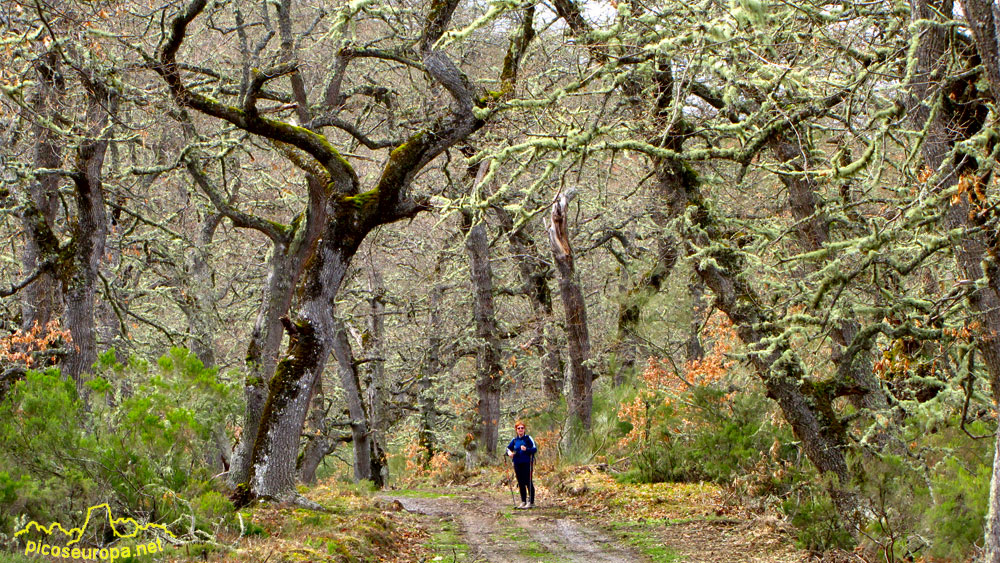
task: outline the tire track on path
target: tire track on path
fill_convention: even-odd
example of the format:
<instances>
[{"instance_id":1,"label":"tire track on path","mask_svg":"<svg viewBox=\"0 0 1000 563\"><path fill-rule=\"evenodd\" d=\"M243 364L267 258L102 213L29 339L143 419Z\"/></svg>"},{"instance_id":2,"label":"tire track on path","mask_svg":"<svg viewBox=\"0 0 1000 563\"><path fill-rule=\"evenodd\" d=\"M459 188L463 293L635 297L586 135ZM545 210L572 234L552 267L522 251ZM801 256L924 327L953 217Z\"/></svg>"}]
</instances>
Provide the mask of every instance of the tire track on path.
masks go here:
<instances>
[{"instance_id":1,"label":"tire track on path","mask_svg":"<svg viewBox=\"0 0 1000 563\"><path fill-rule=\"evenodd\" d=\"M561 509L544 506L526 511L513 510L508 501L489 493L471 494L464 493L456 496L415 496L382 494L378 497L389 502L398 502L404 510L442 521L450 521L456 525L463 541L470 547L470 560L478 562L518 563L630 563L645 561L644 557L614 541L610 536L588 523L568 516Z\"/></svg>"}]
</instances>

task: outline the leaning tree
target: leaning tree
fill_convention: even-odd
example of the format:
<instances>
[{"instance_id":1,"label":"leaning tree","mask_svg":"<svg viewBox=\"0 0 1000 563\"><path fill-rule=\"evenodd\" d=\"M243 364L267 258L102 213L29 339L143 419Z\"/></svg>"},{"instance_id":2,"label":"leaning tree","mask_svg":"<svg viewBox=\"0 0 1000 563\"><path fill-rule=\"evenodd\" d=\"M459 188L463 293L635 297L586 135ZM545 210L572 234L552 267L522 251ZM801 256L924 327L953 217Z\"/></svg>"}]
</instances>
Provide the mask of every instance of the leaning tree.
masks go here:
<instances>
[{"instance_id":1,"label":"leaning tree","mask_svg":"<svg viewBox=\"0 0 1000 563\"><path fill-rule=\"evenodd\" d=\"M271 223L272 241L303 229L299 242L305 250L291 314L283 322L290 341L273 371L247 384L259 387L263 403L249 407L245 419L258 421L256 433L247 436L246 479L240 478L239 499L244 502L253 497L294 498L295 465L301 432L312 394L329 355L345 338L334 313L334 300L360 243L376 226L409 218L429 208L428 197L413 193L414 181L428 163L481 128L492 113L490 106L499 93L487 93L454 63L441 45L463 39L469 32L446 33L458 8L458 1L434 2L419 19L411 9L387 10L366 2L347 4L333 14L318 13L311 19L288 1L277 4L279 48L269 56L261 54L272 34L261 36L256 51L244 53L261 65L250 68L228 100L215 98L196 78L207 71L179 61L186 39L213 33L225 7L212 7L206 15L206 0L193 0L172 16L156 58L151 63L180 107L220 120L273 143L279 152L303 171L310 189L305 216L289 225ZM350 409L357 469L370 459L371 430L362 414ZM378 166L367 178L348 160L350 148L364 146ZM298 50L302 43L319 37L330 64L304 59ZM367 96L383 107L382 118L351 112L355 96ZM293 115L266 112L262 104L268 96L285 100ZM514 64L524 52L525 42L514 41L501 66ZM355 370L341 369L345 389L358 389ZM273 97L268 92L286 82L287 92ZM365 43L355 41L365 32L375 39ZM386 139L371 140L373 131Z\"/></svg>"}]
</instances>

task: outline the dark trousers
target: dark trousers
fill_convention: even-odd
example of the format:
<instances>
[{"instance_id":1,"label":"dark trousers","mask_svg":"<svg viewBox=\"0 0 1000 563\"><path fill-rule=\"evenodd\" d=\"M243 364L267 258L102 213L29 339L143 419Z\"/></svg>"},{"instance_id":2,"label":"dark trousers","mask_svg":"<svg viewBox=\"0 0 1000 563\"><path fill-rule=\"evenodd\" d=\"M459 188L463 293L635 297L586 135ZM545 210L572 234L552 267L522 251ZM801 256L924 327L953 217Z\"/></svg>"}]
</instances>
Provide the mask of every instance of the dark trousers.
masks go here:
<instances>
[{"instance_id":1,"label":"dark trousers","mask_svg":"<svg viewBox=\"0 0 1000 563\"><path fill-rule=\"evenodd\" d=\"M524 463L515 463L514 468L522 502L527 502L534 503L535 493L532 476L532 462L526 462Z\"/></svg>"}]
</instances>

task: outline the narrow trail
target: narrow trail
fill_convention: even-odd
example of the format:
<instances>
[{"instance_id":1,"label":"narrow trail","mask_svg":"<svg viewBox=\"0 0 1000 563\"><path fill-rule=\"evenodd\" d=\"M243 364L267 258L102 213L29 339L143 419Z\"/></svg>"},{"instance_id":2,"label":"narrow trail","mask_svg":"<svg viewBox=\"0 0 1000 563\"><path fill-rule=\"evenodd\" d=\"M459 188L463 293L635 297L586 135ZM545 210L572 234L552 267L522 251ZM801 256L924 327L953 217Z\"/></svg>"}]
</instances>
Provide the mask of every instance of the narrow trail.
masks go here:
<instances>
[{"instance_id":1,"label":"narrow trail","mask_svg":"<svg viewBox=\"0 0 1000 563\"><path fill-rule=\"evenodd\" d=\"M478 491L474 493L464 492L458 495L437 497L421 497L385 494L379 497L389 502L398 502L403 510L454 523L463 542L469 546L469 561L507 563L535 563L542 561L561 563L630 563L646 560L643 556L613 540L609 535L583 520L568 516L561 508L541 506L531 510L514 510L509 498Z\"/></svg>"}]
</instances>

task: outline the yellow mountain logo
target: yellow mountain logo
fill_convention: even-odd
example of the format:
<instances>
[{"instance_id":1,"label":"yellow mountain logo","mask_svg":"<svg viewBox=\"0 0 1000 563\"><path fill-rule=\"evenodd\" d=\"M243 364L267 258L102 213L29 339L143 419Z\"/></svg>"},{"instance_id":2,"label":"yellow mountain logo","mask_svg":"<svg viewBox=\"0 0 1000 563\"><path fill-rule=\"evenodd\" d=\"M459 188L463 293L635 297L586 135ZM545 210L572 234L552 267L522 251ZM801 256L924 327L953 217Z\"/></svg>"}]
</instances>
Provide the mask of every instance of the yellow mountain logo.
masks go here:
<instances>
[{"instance_id":1,"label":"yellow mountain logo","mask_svg":"<svg viewBox=\"0 0 1000 563\"><path fill-rule=\"evenodd\" d=\"M66 529L60 523L54 522L47 526L31 521L13 535L25 541L25 555L36 555L94 561L98 560L113 561L117 559L163 552L162 539L164 535L175 537L165 526L153 523L141 524L131 517L114 518L110 506L106 503L87 508L85 519L81 527ZM95 514L102 508L109 528L117 539L123 540L134 539L134 545L119 545L104 548L82 547L77 545L82 539L85 531L92 524L96 524L103 519ZM143 543L138 543L140 533L151 531L155 534L155 538L142 538L151 540ZM53 534L61 534L67 540L63 543L51 543ZM28 540L33 531L43 535L38 541Z\"/></svg>"}]
</instances>

